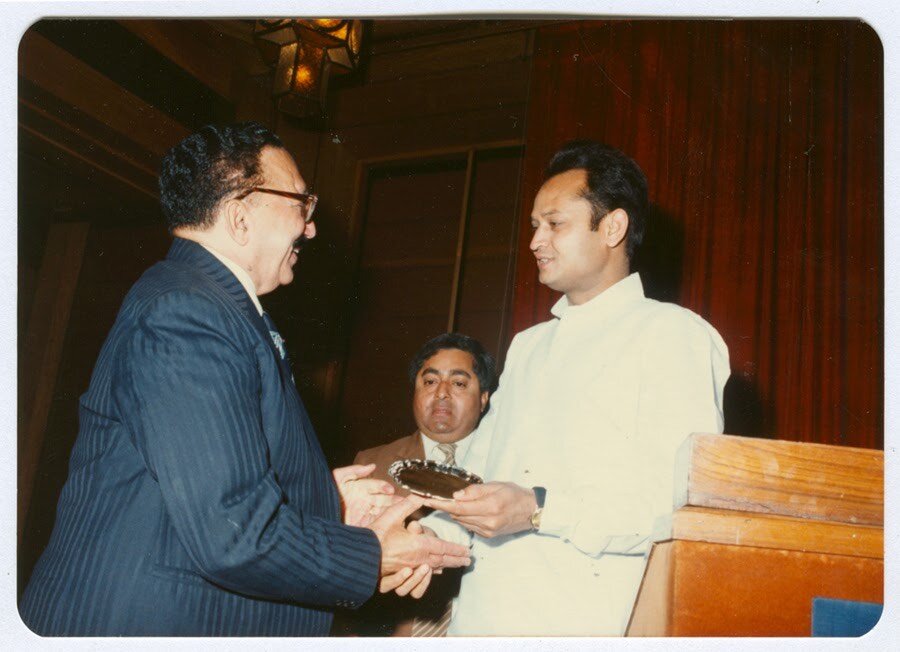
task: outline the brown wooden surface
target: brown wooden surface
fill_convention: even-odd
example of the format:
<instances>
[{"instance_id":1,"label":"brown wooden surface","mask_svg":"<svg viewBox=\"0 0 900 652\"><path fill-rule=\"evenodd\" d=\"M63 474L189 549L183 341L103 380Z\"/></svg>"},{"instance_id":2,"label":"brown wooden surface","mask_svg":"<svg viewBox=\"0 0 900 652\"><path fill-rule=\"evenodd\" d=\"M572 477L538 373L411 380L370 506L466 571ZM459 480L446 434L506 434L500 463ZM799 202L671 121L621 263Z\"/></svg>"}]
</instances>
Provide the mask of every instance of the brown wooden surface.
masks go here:
<instances>
[{"instance_id":1,"label":"brown wooden surface","mask_svg":"<svg viewBox=\"0 0 900 652\"><path fill-rule=\"evenodd\" d=\"M457 330L456 326L459 303L461 277L470 210L470 196L472 187L474 171L475 150L470 149L467 154L465 183L463 188L454 259L452 281L448 310L447 332L453 332Z\"/></svg>"},{"instance_id":2,"label":"brown wooden surface","mask_svg":"<svg viewBox=\"0 0 900 652\"><path fill-rule=\"evenodd\" d=\"M140 194L143 200L156 204L158 166L162 154L168 146L187 134L186 129L176 121L118 85L31 29L23 36L19 53L20 86L18 96L19 106L20 156L48 161L57 175L53 184L26 174L21 183L39 183L43 193L50 193L64 181L77 178L80 185L89 184L91 191L102 188L98 195L111 194L108 187L113 186L117 194ZM77 198L67 191L57 201L70 204ZM42 218L28 213L25 218L33 223ZM25 171L33 174L37 171L32 167Z\"/></svg>"},{"instance_id":3,"label":"brown wooden surface","mask_svg":"<svg viewBox=\"0 0 900 652\"><path fill-rule=\"evenodd\" d=\"M367 69L367 78L373 82L391 79L430 76L442 72L467 68L476 74L479 67L492 67L503 61L528 58L530 54L532 31L520 23L514 31L498 34L492 34L486 31L479 35L476 30L454 39L446 35L416 40L411 39L401 47L393 50L383 47L376 49Z\"/></svg>"},{"instance_id":4,"label":"brown wooden surface","mask_svg":"<svg viewBox=\"0 0 900 652\"><path fill-rule=\"evenodd\" d=\"M567 139L587 137L605 141L635 158L647 175L655 214L641 266L650 296L675 301L701 314L719 330L729 347L733 374L725 400L726 432L873 448L883 447L883 59L880 41L872 29L859 21L719 21L612 20L586 21L539 29L529 99L518 252L527 252L529 215L542 171L554 151ZM518 256L513 331L547 319L556 295L538 283L533 258Z\"/></svg>"},{"instance_id":5,"label":"brown wooden surface","mask_svg":"<svg viewBox=\"0 0 900 652\"><path fill-rule=\"evenodd\" d=\"M99 139L89 131L83 131L61 122L42 108L26 101L20 101L19 123L20 135L19 144L28 150L29 156L40 157L55 167L58 174L73 172L79 177L104 184L122 184L127 191L141 193L149 201L157 202L158 197L156 172L149 169L140 162L130 158L120 149L111 149L108 142Z\"/></svg>"},{"instance_id":6,"label":"brown wooden surface","mask_svg":"<svg viewBox=\"0 0 900 652\"><path fill-rule=\"evenodd\" d=\"M20 375L19 395L20 405L20 421L18 433L18 541L21 542L43 444L71 310L90 226L85 222L55 224L51 227L43 261L40 269L35 296L23 341L20 360L29 372Z\"/></svg>"},{"instance_id":7,"label":"brown wooden surface","mask_svg":"<svg viewBox=\"0 0 900 652\"><path fill-rule=\"evenodd\" d=\"M362 124L387 123L434 114L449 114L481 108L492 108L512 104L521 105L523 98L522 89L526 87L529 70L519 59L494 63L490 66L451 70L434 75L394 79L371 85L348 88L336 95L334 102L336 116L335 127L346 128ZM490 93L476 91L489 87Z\"/></svg>"},{"instance_id":8,"label":"brown wooden surface","mask_svg":"<svg viewBox=\"0 0 900 652\"><path fill-rule=\"evenodd\" d=\"M140 20L124 19L117 22L172 61L224 97L230 97L232 67L229 61L222 61L230 49L224 35L211 28L204 20Z\"/></svg>"},{"instance_id":9,"label":"brown wooden surface","mask_svg":"<svg viewBox=\"0 0 900 652\"><path fill-rule=\"evenodd\" d=\"M883 530L880 526L848 524L728 510L693 507L684 507L673 513L671 523L667 530L659 533L659 540L674 539L778 549L814 552L881 559L884 554L884 539Z\"/></svg>"},{"instance_id":10,"label":"brown wooden surface","mask_svg":"<svg viewBox=\"0 0 900 652\"><path fill-rule=\"evenodd\" d=\"M522 137L529 76L531 31L516 34L485 33L481 37L447 38L447 34L379 47L367 62L363 81L333 87L330 100L331 129L322 137L313 184L320 196L320 230L295 284L299 297L316 296L305 313L309 325L291 359L333 359L340 367L339 410L333 417L314 421L327 454L336 465L349 463L356 451L384 442L396 433L412 429L408 382L404 379L408 357L428 338L445 330L456 251L460 198L452 200L453 228L443 224L447 206L424 197L416 183L373 186L368 178L372 167L403 164L404 160L459 156L464 161L470 149L476 150L471 191L470 227L464 244L456 328L480 339L493 353L505 354L509 302L511 238L515 233ZM374 197L376 210L386 209L387 221L369 219L369 202ZM514 148L512 159L489 157L486 150ZM378 208L380 193L390 192L393 205ZM289 312L296 312L296 302L284 302Z\"/></svg>"},{"instance_id":11,"label":"brown wooden surface","mask_svg":"<svg viewBox=\"0 0 900 652\"><path fill-rule=\"evenodd\" d=\"M807 443L764 440L726 435L693 434L687 439L679 450L675 471L675 507L687 505L791 516L856 524L883 525L884 479L883 452L875 450Z\"/></svg>"},{"instance_id":12,"label":"brown wooden surface","mask_svg":"<svg viewBox=\"0 0 900 652\"><path fill-rule=\"evenodd\" d=\"M811 630L812 598L821 597L881 603L883 599L883 561L870 558L747 547L688 541L671 541L654 545L627 635L634 636L810 636Z\"/></svg>"},{"instance_id":13,"label":"brown wooden surface","mask_svg":"<svg viewBox=\"0 0 900 652\"><path fill-rule=\"evenodd\" d=\"M671 542L663 542L652 546L638 593L635 599L635 604L624 636L670 636L673 604L672 570L674 566L673 557L675 549Z\"/></svg>"},{"instance_id":14,"label":"brown wooden surface","mask_svg":"<svg viewBox=\"0 0 900 652\"><path fill-rule=\"evenodd\" d=\"M175 120L126 91L61 48L33 31L29 31L23 36L19 51L20 73L24 77L61 100L78 107L81 111L119 133L128 135L130 139L160 157L177 141L189 134L188 130Z\"/></svg>"},{"instance_id":15,"label":"brown wooden surface","mask_svg":"<svg viewBox=\"0 0 900 652\"><path fill-rule=\"evenodd\" d=\"M388 121L383 123L346 127L337 132L342 145L358 158L363 159L397 153L412 155L420 151L436 148L449 148L464 144L479 146L487 142L502 140L515 140L519 142L525 121L526 108L524 102L476 109L462 113L441 113L434 115L418 115L404 121Z\"/></svg>"}]
</instances>

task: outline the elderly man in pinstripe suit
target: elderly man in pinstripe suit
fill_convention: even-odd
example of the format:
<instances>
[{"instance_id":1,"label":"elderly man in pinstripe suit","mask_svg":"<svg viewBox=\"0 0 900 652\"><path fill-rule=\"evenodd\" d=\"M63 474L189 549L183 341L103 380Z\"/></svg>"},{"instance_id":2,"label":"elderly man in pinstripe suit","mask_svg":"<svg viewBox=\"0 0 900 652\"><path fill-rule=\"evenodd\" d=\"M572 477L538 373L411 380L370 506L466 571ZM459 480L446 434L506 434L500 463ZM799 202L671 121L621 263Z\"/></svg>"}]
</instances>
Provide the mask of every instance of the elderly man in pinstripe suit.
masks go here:
<instances>
[{"instance_id":1,"label":"elderly man in pinstripe suit","mask_svg":"<svg viewBox=\"0 0 900 652\"><path fill-rule=\"evenodd\" d=\"M160 183L163 210L175 240L166 259L150 268L129 292L99 356L88 391L81 398L79 435L72 452L69 477L61 495L53 534L24 594L19 610L26 624L40 635L241 635L311 636L328 634L335 608L359 606L379 588L420 595L433 568L468 565L468 550L403 527L403 520L422 503L410 498L392 505L391 489L367 476L371 465L329 470L296 388L280 337L256 297L292 281L300 243L315 236L312 214L316 202L277 136L256 123L204 128L184 140L164 158Z\"/></svg>"}]
</instances>

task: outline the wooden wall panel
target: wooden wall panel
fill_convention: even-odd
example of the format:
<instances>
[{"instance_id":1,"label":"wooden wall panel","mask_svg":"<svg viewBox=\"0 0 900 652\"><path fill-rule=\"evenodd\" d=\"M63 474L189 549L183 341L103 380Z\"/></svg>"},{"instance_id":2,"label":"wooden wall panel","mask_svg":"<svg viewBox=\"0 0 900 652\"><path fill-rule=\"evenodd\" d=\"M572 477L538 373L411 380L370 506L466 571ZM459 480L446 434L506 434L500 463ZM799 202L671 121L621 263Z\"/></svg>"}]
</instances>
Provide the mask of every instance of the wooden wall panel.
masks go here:
<instances>
[{"instance_id":1,"label":"wooden wall panel","mask_svg":"<svg viewBox=\"0 0 900 652\"><path fill-rule=\"evenodd\" d=\"M456 147L460 145L477 145L498 141L515 141L520 139L524 130L526 106L524 101L516 104L489 108L477 108L470 111L432 115L419 115L404 121L390 121L382 124L347 127L336 131L334 138L344 147L348 148L358 159L375 158L393 154L414 154L424 150Z\"/></svg>"},{"instance_id":2,"label":"wooden wall panel","mask_svg":"<svg viewBox=\"0 0 900 652\"><path fill-rule=\"evenodd\" d=\"M875 32L857 21L646 21L588 21L542 28L538 33L529 104L520 225L526 225L543 168L554 151L570 138L589 137L610 143L634 157L647 174L655 214L640 266L650 296L677 301L709 319L729 344L733 377L726 391L726 432L877 448L883 446L883 113L882 50ZM517 331L547 318L556 294L539 285L532 258L521 255L517 266L513 329ZM520 229L519 252L527 251L530 229Z\"/></svg>"},{"instance_id":3,"label":"wooden wall panel","mask_svg":"<svg viewBox=\"0 0 900 652\"><path fill-rule=\"evenodd\" d=\"M522 104L522 88L527 85L528 69L521 65L520 59L493 63L489 66L450 71L438 75L408 79L402 78L371 85L346 89L334 99L335 127L343 128L361 124L395 122L432 114L454 114L462 111ZM490 94L476 91L484 88L491 88Z\"/></svg>"},{"instance_id":4,"label":"wooden wall panel","mask_svg":"<svg viewBox=\"0 0 900 652\"><path fill-rule=\"evenodd\" d=\"M480 67L491 67L509 60L525 60L530 58L532 33L525 24L507 23L513 31L493 34L488 30L466 30L455 37L442 35L438 40L426 37L423 42L415 43L413 39L408 43L392 47L380 46L366 68L367 79L371 82L432 76L444 72L465 69L476 71ZM422 21L423 27L432 21Z\"/></svg>"},{"instance_id":5,"label":"wooden wall panel","mask_svg":"<svg viewBox=\"0 0 900 652\"><path fill-rule=\"evenodd\" d=\"M23 375L19 395L18 467L18 542L21 544L24 522L30 506L32 492L41 454L61 357L89 230L88 222L54 224L50 229L43 262L41 266L36 293L20 350L19 364L29 369L29 373Z\"/></svg>"},{"instance_id":6,"label":"wooden wall panel","mask_svg":"<svg viewBox=\"0 0 900 652\"><path fill-rule=\"evenodd\" d=\"M398 221L407 212L419 222L376 225L378 247L366 250L361 244L367 188L364 181L369 166L437 156L460 156L464 162L467 148L498 144L520 144L524 130L533 30L521 25L429 32L429 25L423 22L422 35L376 44L362 80L334 85L329 92L330 125L319 140L312 183L321 198L317 210L318 237L303 254L296 299L269 304L283 335L299 344L291 358L340 368L334 396L325 397L315 385L303 396L307 403L332 405L314 420L326 453L334 465L349 462L358 450L404 434L412 425L405 374L406 361L426 339L447 329L447 305L441 300L442 317L423 314L421 298L429 293L449 297L444 288L452 280L454 249L414 246L414 228L454 248L457 234L446 240L439 237L432 219L450 210L455 224L460 208L424 205L414 189L407 189L392 208ZM397 352L379 401L367 395L371 388L347 385L358 362L350 338L356 323L366 312L366 292L396 293L402 287L415 312L395 321L392 327L416 344ZM495 204L485 200L486 192L475 187L480 211L509 211L499 221L514 229L514 206L519 194L517 174L511 184L505 181L494 191L505 196ZM491 226L490 241L467 243L467 251L480 261L500 254L498 226ZM466 306L466 286L462 285L461 326L492 332L485 315ZM290 334L280 324L302 309L316 313L317 322L303 324ZM357 402L370 406L370 424L349 425L357 420L340 408ZM399 285L392 275L405 265L423 270L411 288ZM277 127L283 137L298 126L284 118ZM381 287L381 283L394 283L391 289Z\"/></svg>"},{"instance_id":7,"label":"wooden wall panel","mask_svg":"<svg viewBox=\"0 0 900 652\"><path fill-rule=\"evenodd\" d=\"M446 330L448 303L452 284L456 235L466 174L466 159L396 165L371 170L367 184L366 227L360 259L361 265L357 287L359 302L354 313L353 333L349 346L342 404L342 423L351 449L358 450L408 434L413 426L410 407L410 391L405 372L407 362L424 341ZM402 243L403 247L391 247L392 240Z\"/></svg>"},{"instance_id":8,"label":"wooden wall panel","mask_svg":"<svg viewBox=\"0 0 900 652\"><path fill-rule=\"evenodd\" d=\"M479 153L474 157L474 171L470 197L468 225L460 278L457 314L455 329L478 339L492 355L502 362L508 345L509 312L512 289L512 277L516 256L515 246L516 222L510 217L517 214L518 188L523 148L515 147Z\"/></svg>"},{"instance_id":9,"label":"wooden wall panel","mask_svg":"<svg viewBox=\"0 0 900 652\"><path fill-rule=\"evenodd\" d=\"M521 147L505 147L469 153L464 151L420 159L373 164L367 167L363 216L364 227L355 292L356 297L341 405L341 436L351 452L385 442L407 433L414 427L410 408L411 390L406 375L406 364L426 340L447 330L453 305L454 330L478 338L495 357L500 357L506 345L504 338L511 288L509 283ZM467 211L465 238L459 242L460 215L465 206ZM454 284L459 263L459 283Z\"/></svg>"},{"instance_id":10,"label":"wooden wall panel","mask_svg":"<svg viewBox=\"0 0 900 652\"><path fill-rule=\"evenodd\" d=\"M39 87L119 133L128 135L130 139L160 158L176 142L189 134L188 130L178 122L119 87L113 82L45 38L33 31L28 31L23 37L19 51L19 69L22 76Z\"/></svg>"},{"instance_id":11,"label":"wooden wall panel","mask_svg":"<svg viewBox=\"0 0 900 652\"><path fill-rule=\"evenodd\" d=\"M211 27L206 21L196 20L145 20L118 20L120 24L163 55L204 83L223 97L231 97L232 67L229 55L233 49L231 39Z\"/></svg>"}]
</instances>

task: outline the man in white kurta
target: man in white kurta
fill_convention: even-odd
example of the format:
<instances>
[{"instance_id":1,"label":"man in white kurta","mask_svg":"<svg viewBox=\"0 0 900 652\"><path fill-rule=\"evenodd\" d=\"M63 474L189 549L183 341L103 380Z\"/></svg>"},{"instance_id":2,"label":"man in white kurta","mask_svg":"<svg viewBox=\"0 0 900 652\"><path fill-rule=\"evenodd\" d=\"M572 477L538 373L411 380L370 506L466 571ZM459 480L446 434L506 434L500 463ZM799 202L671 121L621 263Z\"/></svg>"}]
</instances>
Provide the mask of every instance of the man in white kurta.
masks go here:
<instances>
[{"instance_id":1,"label":"man in white kurta","mask_svg":"<svg viewBox=\"0 0 900 652\"><path fill-rule=\"evenodd\" d=\"M598 221L586 195L587 177L581 157L575 167L552 173L536 197L531 248L537 258L541 282L566 293L552 309L553 318L517 335L510 346L497 393L461 465L485 478L486 484L469 488L452 502L433 500L432 506L446 510L422 521L443 536L471 542L473 563L463 577L450 626L449 635L623 635L642 575L655 519L672 511L673 465L677 448L691 432L722 432L722 391L729 374L728 349L716 331L700 317L685 309L645 298L639 275L627 272L634 245L626 241L629 227L642 233L640 202L605 197ZM639 192L643 176L631 160L608 148L600 150L600 165L634 165Z\"/></svg>"}]
</instances>

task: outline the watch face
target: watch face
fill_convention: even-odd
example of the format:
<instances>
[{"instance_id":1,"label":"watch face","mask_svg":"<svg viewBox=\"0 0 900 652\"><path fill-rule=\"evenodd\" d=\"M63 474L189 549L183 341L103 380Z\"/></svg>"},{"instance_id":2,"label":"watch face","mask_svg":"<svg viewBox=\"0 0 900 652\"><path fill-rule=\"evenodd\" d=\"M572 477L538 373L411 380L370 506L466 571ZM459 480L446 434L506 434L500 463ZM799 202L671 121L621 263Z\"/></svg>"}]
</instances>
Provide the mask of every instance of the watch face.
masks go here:
<instances>
[{"instance_id":1,"label":"watch face","mask_svg":"<svg viewBox=\"0 0 900 652\"><path fill-rule=\"evenodd\" d=\"M415 459L406 459L394 462L388 469L388 473L399 486L415 494L430 498L451 499L454 492L473 484L483 483L481 478L460 468L431 461Z\"/></svg>"}]
</instances>

